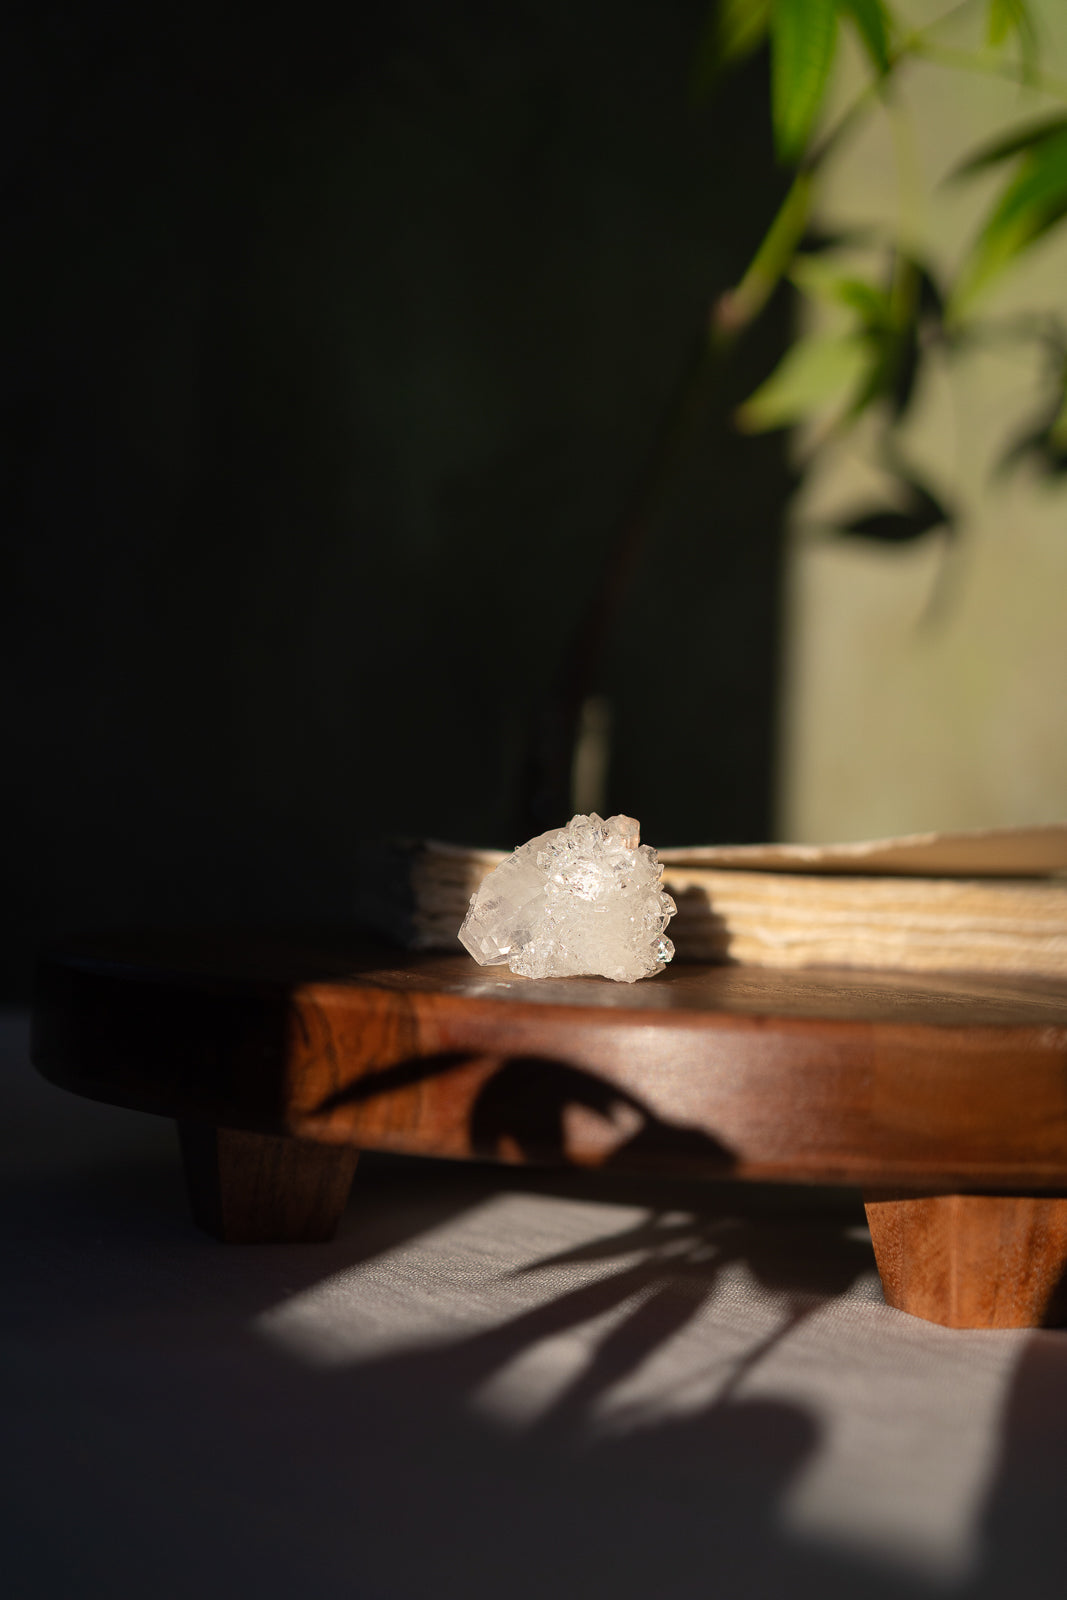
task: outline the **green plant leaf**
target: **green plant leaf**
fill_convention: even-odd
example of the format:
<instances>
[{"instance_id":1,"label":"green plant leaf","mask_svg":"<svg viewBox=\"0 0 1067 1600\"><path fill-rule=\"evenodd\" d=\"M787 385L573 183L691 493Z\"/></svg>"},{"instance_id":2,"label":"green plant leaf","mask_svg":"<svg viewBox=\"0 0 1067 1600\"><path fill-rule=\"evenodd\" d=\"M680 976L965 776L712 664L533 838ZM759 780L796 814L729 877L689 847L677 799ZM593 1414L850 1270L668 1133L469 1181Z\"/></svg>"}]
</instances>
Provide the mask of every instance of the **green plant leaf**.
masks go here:
<instances>
[{"instance_id":1,"label":"green plant leaf","mask_svg":"<svg viewBox=\"0 0 1067 1600\"><path fill-rule=\"evenodd\" d=\"M892 317L890 297L887 292L862 279L851 277L841 278L837 287L837 295L840 303L855 311L865 329L874 330L888 326Z\"/></svg>"},{"instance_id":2,"label":"green plant leaf","mask_svg":"<svg viewBox=\"0 0 1067 1600\"><path fill-rule=\"evenodd\" d=\"M875 401L886 401L893 418L898 421L910 404L921 363L924 336L941 327L943 308L939 291L922 264L902 252L894 251L887 286L871 282L818 255L804 254L795 260L789 277L799 288L823 302L851 310L857 322L850 334L865 339L870 358L867 367L849 402L847 416L854 420Z\"/></svg>"},{"instance_id":3,"label":"green plant leaf","mask_svg":"<svg viewBox=\"0 0 1067 1600\"><path fill-rule=\"evenodd\" d=\"M1049 438L1053 446L1065 459L1065 465L1067 465L1067 394L1065 394L1048 430Z\"/></svg>"},{"instance_id":4,"label":"green plant leaf","mask_svg":"<svg viewBox=\"0 0 1067 1600\"><path fill-rule=\"evenodd\" d=\"M987 18L987 42L994 47L1002 45L1011 33L1015 33L1025 41L1028 35L1032 38L1035 30L1026 0L990 0Z\"/></svg>"},{"instance_id":5,"label":"green plant leaf","mask_svg":"<svg viewBox=\"0 0 1067 1600\"><path fill-rule=\"evenodd\" d=\"M770 28L772 49L772 115L777 153L783 162L796 162L802 156L823 102L834 58L837 26L836 0L773 0Z\"/></svg>"},{"instance_id":6,"label":"green plant leaf","mask_svg":"<svg viewBox=\"0 0 1067 1600\"><path fill-rule=\"evenodd\" d=\"M1039 63L1039 36L1029 5L1029 0L990 0L987 18L987 43L993 50L1001 47L1012 37L1018 40L1020 60L1026 76L1036 73Z\"/></svg>"},{"instance_id":7,"label":"green plant leaf","mask_svg":"<svg viewBox=\"0 0 1067 1600\"><path fill-rule=\"evenodd\" d=\"M753 54L764 42L768 31L771 0L714 0L697 47L690 79L690 94L698 102L711 91L724 70Z\"/></svg>"},{"instance_id":8,"label":"green plant leaf","mask_svg":"<svg viewBox=\"0 0 1067 1600\"><path fill-rule=\"evenodd\" d=\"M1002 475L1022 461L1027 459L1048 477L1061 477L1067 474L1067 389L1061 387L1050 406L1036 425L1015 441L998 464L997 474Z\"/></svg>"},{"instance_id":9,"label":"green plant leaf","mask_svg":"<svg viewBox=\"0 0 1067 1600\"><path fill-rule=\"evenodd\" d=\"M919 316L937 324L938 330L942 332L945 313L945 300L940 286L920 262L915 263L919 276Z\"/></svg>"},{"instance_id":10,"label":"green plant leaf","mask_svg":"<svg viewBox=\"0 0 1067 1600\"><path fill-rule=\"evenodd\" d=\"M719 0L717 19L718 48L721 61L726 64L741 60L753 53L763 43L768 31L771 0Z\"/></svg>"},{"instance_id":11,"label":"green plant leaf","mask_svg":"<svg viewBox=\"0 0 1067 1600\"><path fill-rule=\"evenodd\" d=\"M795 256L788 272L788 278L794 285L813 298L827 302L838 302L837 288L841 280L841 271L836 262L821 253L810 253L806 251ZM837 242L832 240L831 248Z\"/></svg>"},{"instance_id":12,"label":"green plant leaf","mask_svg":"<svg viewBox=\"0 0 1067 1600\"><path fill-rule=\"evenodd\" d=\"M797 258L789 275L792 282L804 292L824 303L843 307L855 313L863 332L871 332L888 328L892 321L892 308L889 294L882 288L854 275L844 273L832 263L823 261L817 257L805 256Z\"/></svg>"},{"instance_id":13,"label":"green plant leaf","mask_svg":"<svg viewBox=\"0 0 1067 1600\"><path fill-rule=\"evenodd\" d=\"M805 293L825 303L843 306L856 312L865 328L889 321L890 312L888 296L883 289L841 269L839 264L820 255L804 254L795 258L789 273L790 280Z\"/></svg>"},{"instance_id":14,"label":"green plant leaf","mask_svg":"<svg viewBox=\"0 0 1067 1600\"><path fill-rule=\"evenodd\" d=\"M850 419L857 419L873 402L887 400L894 421L899 421L911 401L919 364L919 352L916 324L910 323L900 327L883 327L871 336L872 361L867 373L850 404L848 414Z\"/></svg>"},{"instance_id":15,"label":"green plant leaf","mask_svg":"<svg viewBox=\"0 0 1067 1600\"><path fill-rule=\"evenodd\" d=\"M1067 117L1059 113L1051 117L1046 117L998 138L976 152L950 174L950 181L972 175L1033 148L1063 132L1067 132Z\"/></svg>"},{"instance_id":16,"label":"green plant leaf","mask_svg":"<svg viewBox=\"0 0 1067 1600\"><path fill-rule=\"evenodd\" d=\"M986 221L953 289L949 310L950 317L955 318L988 283L1067 214L1067 128L1063 128L1026 152L1014 177L1009 182Z\"/></svg>"},{"instance_id":17,"label":"green plant leaf","mask_svg":"<svg viewBox=\"0 0 1067 1600\"><path fill-rule=\"evenodd\" d=\"M881 74L887 73L890 67L889 46L889 14L882 0L838 0L839 13L850 17L858 32L877 71Z\"/></svg>"},{"instance_id":18,"label":"green plant leaf","mask_svg":"<svg viewBox=\"0 0 1067 1600\"><path fill-rule=\"evenodd\" d=\"M873 359L869 341L859 335L799 340L788 350L775 370L735 413L736 425L744 432L761 432L797 423L837 402L842 402L864 378Z\"/></svg>"}]
</instances>

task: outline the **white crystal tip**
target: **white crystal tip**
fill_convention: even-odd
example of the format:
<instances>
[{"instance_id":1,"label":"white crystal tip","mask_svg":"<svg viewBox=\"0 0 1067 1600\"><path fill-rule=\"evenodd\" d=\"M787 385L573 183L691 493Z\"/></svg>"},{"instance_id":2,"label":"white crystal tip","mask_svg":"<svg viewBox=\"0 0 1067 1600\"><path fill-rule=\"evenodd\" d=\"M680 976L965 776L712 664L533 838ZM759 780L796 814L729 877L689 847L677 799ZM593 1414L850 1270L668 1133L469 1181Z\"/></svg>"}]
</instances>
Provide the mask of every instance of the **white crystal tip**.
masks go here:
<instances>
[{"instance_id":1,"label":"white crystal tip","mask_svg":"<svg viewBox=\"0 0 1067 1600\"><path fill-rule=\"evenodd\" d=\"M507 964L515 974L531 977L602 976L629 983L661 971L675 951L664 931L677 906L660 885L662 868L653 849L641 845L639 821L621 814L604 820L594 813L574 816L566 827L546 832L518 848L486 876L472 899L458 937L479 964Z\"/></svg>"}]
</instances>

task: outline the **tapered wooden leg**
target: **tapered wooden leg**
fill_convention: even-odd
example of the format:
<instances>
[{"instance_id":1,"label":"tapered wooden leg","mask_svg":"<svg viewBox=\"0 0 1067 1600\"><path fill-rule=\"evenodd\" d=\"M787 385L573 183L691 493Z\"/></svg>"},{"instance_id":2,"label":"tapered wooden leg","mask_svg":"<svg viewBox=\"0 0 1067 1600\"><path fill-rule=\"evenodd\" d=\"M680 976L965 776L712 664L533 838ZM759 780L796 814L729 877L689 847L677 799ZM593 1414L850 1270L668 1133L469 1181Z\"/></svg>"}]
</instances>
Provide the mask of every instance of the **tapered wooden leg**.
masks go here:
<instances>
[{"instance_id":1,"label":"tapered wooden leg","mask_svg":"<svg viewBox=\"0 0 1067 1600\"><path fill-rule=\"evenodd\" d=\"M200 1227L229 1243L320 1242L332 1238L346 1204L358 1156L356 1149L191 1123L178 1123L192 1216Z\"/></svg>"},{"instance_id":2,"label":"tapered wooden leg","mask_svg":"<svg viewBox=\"0 0 1067 1600\"><path fill-rule=\"evenodd\" d=\"M1064 1286L1067 1275L1067 1199L955 1193L923 1196L884 1194L866 1196L866 1210L885 1299L891 1306L951 1328L1013 1328L1060 1324L1065 1321Z\"/></svg>"}]
</instances>

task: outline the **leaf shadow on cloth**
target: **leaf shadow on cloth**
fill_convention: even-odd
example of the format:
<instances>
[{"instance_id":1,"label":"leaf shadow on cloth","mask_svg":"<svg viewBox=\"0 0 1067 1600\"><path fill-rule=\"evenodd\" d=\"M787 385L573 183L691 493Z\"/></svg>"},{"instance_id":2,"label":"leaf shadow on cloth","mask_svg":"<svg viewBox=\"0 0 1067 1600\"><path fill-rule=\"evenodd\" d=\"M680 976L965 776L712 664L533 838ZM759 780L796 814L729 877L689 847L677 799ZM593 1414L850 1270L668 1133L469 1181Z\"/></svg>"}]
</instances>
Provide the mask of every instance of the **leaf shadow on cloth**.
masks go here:
<instances>
[{"instance_id":1,"label":"leaf shadow on cloth","mask_svg":"<svg viewBox=\"0 0 1067 1600\"><path fill-rule=\"evenodd\" d=\"M475 1600L609 1592L617 1600L701 1597L870 1595L891 1600L933 1592L872 1559L799 1536L785 1517L788 1498L823 1445L824 1418L799 1399L744 1388L799 1330L872 1265L852 1209L728 1186L632 1177L608 1163L597 1173L367 1158L338 1239L324 1246L224 1247L196 1233L186 1216L172 1137L149 1119L84 1103L26 1079L26 1098L40 1097L40 1115L25 1115L22 1166L7 1178L0 1224L5 1249L4 1506L7 1593L42 1600L68 1595L210 1600L253 1591L263 1600L350 1593L369 1600ZM372 1342L344 1359L321 1358L264 1332L264 1315L311 1291ZM701 1385L696 1396L672 1391L673 1351L688 1342ZM58 1106L69 1119L61 1163L48 1156Z\"/></svg>"}]
</instances>

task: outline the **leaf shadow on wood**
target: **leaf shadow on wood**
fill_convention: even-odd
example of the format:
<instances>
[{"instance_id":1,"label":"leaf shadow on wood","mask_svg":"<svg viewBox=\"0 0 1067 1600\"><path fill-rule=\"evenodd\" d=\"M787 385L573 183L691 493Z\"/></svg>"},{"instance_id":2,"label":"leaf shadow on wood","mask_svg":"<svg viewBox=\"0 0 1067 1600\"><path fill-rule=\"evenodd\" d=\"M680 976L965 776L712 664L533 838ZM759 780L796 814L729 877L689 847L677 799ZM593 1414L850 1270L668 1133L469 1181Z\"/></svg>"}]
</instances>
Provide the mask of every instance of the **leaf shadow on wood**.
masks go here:
<instances>
[{"instance_id":1,"label":"leaf shadow on wood","mask_svg":"<svg viewBox=\"0 0 1067 1600\"><path fill-rule=\"evenodd\" d=\"M464 1052L443 1052L433 1056L413 1058L364 1075L324 1098L311 1115L331 1115L347 1107L358 1108L433 1084L476 1065L482 1078L472 1094L443 1095L441 1103L449 1125L448 1141L464 1154L511 1164L575 1165L606 1170L720 1177L729 1173L734 1157L726 1144L701 1130L674 1123L658 1115L642 1097L583 1068L548 1057L523 1055L478 1058Z\"/></svg>"}]
</instances>

